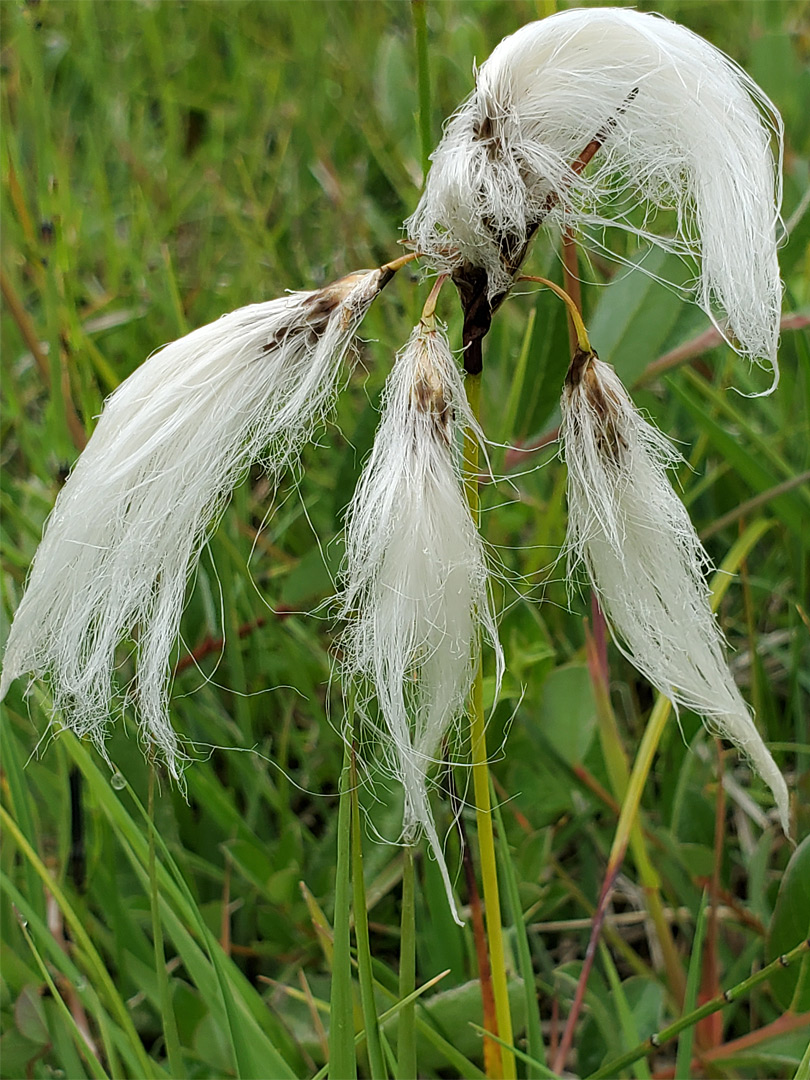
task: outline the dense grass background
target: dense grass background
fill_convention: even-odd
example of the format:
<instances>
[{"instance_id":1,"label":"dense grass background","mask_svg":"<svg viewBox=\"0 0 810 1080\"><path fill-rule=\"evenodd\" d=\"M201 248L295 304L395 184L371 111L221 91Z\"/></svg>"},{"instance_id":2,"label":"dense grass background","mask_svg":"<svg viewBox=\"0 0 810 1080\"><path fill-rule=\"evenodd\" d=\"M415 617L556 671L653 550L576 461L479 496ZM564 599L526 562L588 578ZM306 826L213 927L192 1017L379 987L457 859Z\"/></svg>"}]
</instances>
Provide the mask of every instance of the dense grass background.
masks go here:
<instances>
[{"instance_id":1,"label":"dense grass background","mask_svg":"<svg viewBox=\"0 0 810 1080\"><path fill-rule=\"evenodd\" d=\"M191 586L174 682L173 719L200 757L187 773L187 801L158 773L151 833L146 810L150 775L129 715L118 716L109 747L116 773L70 735L49 740L47 688L14 686L4 707L2 801L8 813L2 859L2 1076L272 1076L312 1074L326 1061L334 884L342 696L332 680L334 627L323 604L340 561L342 516L375 430L379 389L427 294L415 273L402 272L366 319L360 364L331 424L274 496L258 472L238 489ZM391 259L422 184L415 44L409 3L7 3L1 4L3 181L2 640L50 508L106 395L157 346L235 307ZM496 790L502 800L501 853L517 879L547 1046L558 1040L581 964L620 802L605 760L617 746L632 760L653 700L649 689L611 648L612 714L599 713L585 654L586 597L570 604L557 554L565 533L564 473L553 444L527 458L495 450L495 470L512 478L483 488L485 534L503 571L501 632L510 672L488 731ZM645 382L647 364L706 330L707 320L672 291L597 259L583 262L585 312L596 348L637 391L637 401L684 447L683 494L717 564L753 523L764 529L721 604L735 671L792 789L797 839L810 828L808 591L810 487L794 482L810 465L810 342L802 330L783 333L781 388L772 398L747 400L728 390L764 387L726 347L714 347ZM644 837L678 953L674 970L646 913L650 883L628 855L609 916L570 1065L582 1077L682 1014L676 991L693 955L693 1002L739 982L808 934L810 851L806 842L791 859L764 786L688 714L669 724L643 798ZM701 4L663 1L653 7L699 31L742 63L776 101L786 121L785 214L792 232L782 251L786 313L810 311L810 216L799 207L810 183L810 39L807 3L779 0ZM483 427L495 442L528 443L556 427L558 390L569 359L563 310L550 295L515 297L499 315L486 348ZM480 998L471 930L452 924L434 863L417 861L417 983L449 970L417 1013L420 1076L480 1075ZM681 1039L678 1076L795 1076L810 1032L810 972L806 963L779 973ZM553 3L431 3L427 10L433 134L471 86L471 60ZM396 1000L402 856L397 845L398 793L381 783L360 793L371 814L364 862L380 1012ZM521 934L507 934L518 1046L525 1046L527 996L513 966ZM677 1042L632 1066L626 1076L673 1075ZM560 278L557 237L537 241L530 271ZM701 952L693 948L704 889L713 905ZM690 272L655 255L647 266L682 281ZM468 900L454 835L448 848L462 903ZM458 341L459 314L448 289L440 307ZM446 794L434 800L441 828L452 821ZM154 933L164 934L166 967L155 964ZM617 254L638 257L627 238L614 237Z\"/></svg>"}]
</instances>

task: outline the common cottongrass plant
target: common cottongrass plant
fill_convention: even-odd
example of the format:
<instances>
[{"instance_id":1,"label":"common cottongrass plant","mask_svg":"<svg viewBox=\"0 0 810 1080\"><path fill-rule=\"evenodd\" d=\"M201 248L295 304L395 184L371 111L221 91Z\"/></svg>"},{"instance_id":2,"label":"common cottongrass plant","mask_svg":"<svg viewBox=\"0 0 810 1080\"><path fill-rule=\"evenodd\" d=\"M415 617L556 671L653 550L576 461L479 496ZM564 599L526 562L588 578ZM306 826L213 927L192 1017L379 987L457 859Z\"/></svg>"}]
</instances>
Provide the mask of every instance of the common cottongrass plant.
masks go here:
<instances>
[{"instance_id":1,"label":"common cottongrass plant","mask_svg":"<svg viewBox=\"0 0 810 1080\"><path fill-rule=\"evenodd\" d=\"M411 245L428 270L453 276L466 311L462 360L469 375L480 371L480 342L517 276L537 227L550 222L599 242L601 230L612 224L700 263L696 298L742 355L777 369L776 352L781 291L776 255L780 183L770 144L781 146L781 126L775 108L742 70L702 39L663 18L624 9L570 10L528 26L503 41L477 72L475 91L446 126L420 204L406 225ZM157 747L177 777L185 756L168 718L169 655L177 635L186 583L233 486L257 460L276 481L333 403L352 335L398 263L357 273L325 288L243 308L160 350L113 394L51 515L7 644L0 692L25 671L51 679L56 722L93 737L102 750L114 691L115 649L123 638L137 636L137 682L132 692L145 741ZM481 631L501 660L482 544L462 493L460 431L483 438L443 329L428 310L391 370L376 442L349 510L341 605L346 682L355 683L360 714L377 733L387 765L405 787L404 840L425 832L452 893L427 795L430 769L463 709L476 668ZM565 455L570 475L570 552L586 566L621 647L651 682L675 702L695 709L745 752L773 790L786 829L787 791L728 670L704 583L705 556L665 473L673 455L666 440L639 416L613 372L593 357L570 375L563 398ZM676 210L675 235L656 234L647 219L660 206Z\"/></svg>"}]
</instances>

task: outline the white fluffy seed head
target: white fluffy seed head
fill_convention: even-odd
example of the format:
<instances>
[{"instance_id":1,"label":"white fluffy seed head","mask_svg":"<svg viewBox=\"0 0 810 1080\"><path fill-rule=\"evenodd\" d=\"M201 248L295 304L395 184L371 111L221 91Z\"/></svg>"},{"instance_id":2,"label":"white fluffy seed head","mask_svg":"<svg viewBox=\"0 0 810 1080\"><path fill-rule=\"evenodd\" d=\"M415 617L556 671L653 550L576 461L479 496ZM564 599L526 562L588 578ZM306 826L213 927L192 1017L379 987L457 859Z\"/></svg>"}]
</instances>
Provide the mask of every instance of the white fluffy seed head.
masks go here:
<instances>
[{"instance_id":1,"label":"white fluffy seed head","mask_svg":"<svg viewBox=\"0 0 810 1080\"><path fill-rule=\"evenodd\" d=\"M445 272L465 262L488 270L490 295L509 288L512 272L504 270L504 257L521 249L538 223L548 220L585 233L597 246L605 226L618 226L671 251L700 260L697 303L732 336L732 344L744 355L776 367L781 288L776 251L781 185L782 124L774 105L739 66L699 36L661 16L616 8L569 9L526 26L502 41L478 71L475 90L450 121L436 151L420 205L406 224L412 243ZM658 209L674 209L678 216L675 236L660 236L637 218L640 201L650 214ZM602 144L591 165L580 175L571 167L596 136Z\"/></svg>"},{"instance_id":2,"label":"white fluffy seed head","mask_svg":"<svg viewBox=\"0 0 810 1080\"><path fill-rule=\"evenodd\" d=\"M443 740L463 713L477 663L480 626L496 651L498 679L504 666L490 600L483 546L465 499L461 477L462 431L481 434L468 406L461 377L442 327L428 328L421 322L396 360L384 392L382 417L373 448L348 511L346 556L339 613L349 621L343 639L345 684L355 686L357 706L366 723L375 728L390 772L402 782L405 794L403 838L410 842L424 829L440 867L455 917L452 890L428 800L428 773L440 757ZM378 701L378 712L371 707L372 696Z\"/></svg>"},{"instance_id":3,"label":"white fluffy seed head","mask_svg":"<svg viewBox=\"0 0 810 1080\"><path fill-rule=\"evenodd\" d=\"M620 648L647 679L676 706L684 706L702 715L710 730L729 740L745 755L773 792L784 832L789 836L788 795L785 781L766 747L735 684L725 658L724 640L710 607L705 572L710 563L684 507L668 480L667 470L679 456L665 436L641 417L612 368L595 358L567 382L563 395L561 436L568 469L569 526L568 530L569 572L583 563Z\"/></svg>"},{"instance_id":4,"label":"white fluffy seed head","mask_svg":"<svg viewBox=\"0 0 810 1080\"><path fill-rule=\"evenodd\" d=\"M23 600L16 613L4 656L0 697L15 678L26 672L50 678L55 722L94 739L102 750L110 715L116 647L123 638L137 633L137 680L133 692L143 736L164 757L173 776L178 777L184 756L168 717L169 658L178 633L187 580L231 490L254 462L262 462L274 481L294 457L332 401L340 375L340 362L362 317L381 287L383 275L376 270L351 275L316 292L302 292L239 309L159 350L109 397L94 433L57 500L34 561Z\"/></svg>"}]
</instances>

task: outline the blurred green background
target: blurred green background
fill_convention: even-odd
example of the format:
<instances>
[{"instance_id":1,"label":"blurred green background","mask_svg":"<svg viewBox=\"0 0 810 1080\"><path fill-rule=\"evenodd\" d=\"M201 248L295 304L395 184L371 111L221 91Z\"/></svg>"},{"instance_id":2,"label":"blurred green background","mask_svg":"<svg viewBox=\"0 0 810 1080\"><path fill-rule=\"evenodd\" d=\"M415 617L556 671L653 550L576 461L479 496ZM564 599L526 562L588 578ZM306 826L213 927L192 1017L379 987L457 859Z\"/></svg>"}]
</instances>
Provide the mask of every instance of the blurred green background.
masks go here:
<instances>
[{"instance_id":1,"label":"blurred green background","mask_svg":"<svg viewBox=\"0 0 810 1080\"><path fill-rule=\"evenodd\" d=\"M410 3L15 2L0 4L2 84L2 595L0 640L4 640L48 512L106 395L157 347L231 309L392 259L422 185L415 40ZM326 605L341 558L341 521L375 431L380 388L427 295L416 271L403 270L365 320L359 362L333 420L274 495L258 470L237 491L191 585L172 696L172 719L200 757L187 772L187 800L160 776L154 813L165 848L155 853L170 989L185 1074L203 1078L235 1075L230 1037L249 1041L268 1076L313 1074L323 1061L330 964L299 881L331 919L342 700L333 672L335 628ZM2 850L2 1077L93 1076L73 1023L85 1028L110 1076L170 1076L151 935L146 767L131 716L117 716L109 748L117 774L71 736L49 739L47 688L17 682L4 705L2 800L14 823ZM746 400L733 393L766 386L724 346L700 352L662 376L644 379L647 365L708 329L706 317L674 292L597 256L582 259L585 312L594 343L689 460L679 477L693 520L718 564L752 521L770 523L721 607L735 674L790 782L798 839L810 825L808 582L810 542L810 342L799 317L782 335L782 385L771 398ZM570 1002L616 819L584 649L587 596L569 599L559 551L565 535L565 474L553 444L529 456L493 448L494 471L509 476L484 488L484 531L503 582L497 594L509 675L489 728L496 786L531 946L545 1037L553 1040ZM719 914L705 956L701 993L732 985L807 933L808 845L783 881L791 849L777 827L767 791L733 753L722 754L725 798L718 783L718 749L693 715L670 723L644 797L644 824L683 965L688 965L696 912L707 884ZM739 61L774 100L786 123L783 271L786 314L810 312L810 110L810 7L799 0L693 3L638 4L685 23ZM606 935L623 993L616 995L605 959L598 959L573 1065L581 1076L679 1014L633 860L628 856ZM485 349L483 428L496 444L533 443L554 429L568 349L563 308L546 293L513 298L499 314ZM418 982L450 969L421 1012L420 1076L468 1076L482 1063L480 1038L465 1022L481 1014L471 933L452 924L434 863L423 857L417 871ZM793 1076L807 1044L810 974L793 970L766 984L697 1033L694 1050L711 1076ZM472 70L504 35L555 5L483 1L427 4L432 136L472 87ZM370 764L366 874L378 978L396 990L401 863L398 796ZM612 648L612 700L623 750L632 758L653 699L649 688ZM557 236L538 238L528 270L561 279ZM446 289L439 308L459 344L459 309ZM690 270L658 255L647 266L681 282ZM621 258L638 258L632 239L610 239ZM447 852L466 901L455 835ZM450 829L449 801L433 802L441 830ZM83 808L81 850L75 833L77 799ZM132 674L124 647L121 679Z\"/></svg>"}]
</instances>

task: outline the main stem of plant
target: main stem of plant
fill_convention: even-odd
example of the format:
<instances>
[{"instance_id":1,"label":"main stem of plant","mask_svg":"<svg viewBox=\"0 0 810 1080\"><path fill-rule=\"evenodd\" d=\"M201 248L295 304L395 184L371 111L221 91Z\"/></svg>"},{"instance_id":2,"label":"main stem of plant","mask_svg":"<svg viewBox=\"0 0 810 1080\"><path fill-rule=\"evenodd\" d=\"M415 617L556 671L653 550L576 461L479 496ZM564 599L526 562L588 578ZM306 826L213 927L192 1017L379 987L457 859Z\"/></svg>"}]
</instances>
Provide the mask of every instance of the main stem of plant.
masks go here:
<instances>
[{"instance_id":1,"label":"main stem of plant","mask_svg":"<svg viewBox=\"0 0 810 1080\"><path fill-rule=\"evenodd\" d=\"M516 1073L515 1057L509 1048L513 1041L513 1034L507 982L490 792L483 700L483 677L479 650L479 658L469 706L471 729L471 756L483 892L493 991L498 1029L496 1033L507 1046L502 1048L500 1076L507 1080L514 1080ZM471 513L477 526L480 518L480 504L478 488L479 460L478 443L474 433L468 432L465 438L464 454L466 494ZM467 373L466 392L471 411L477 420L480 413L481 375Z\"/></svg>"}]
</instances>

